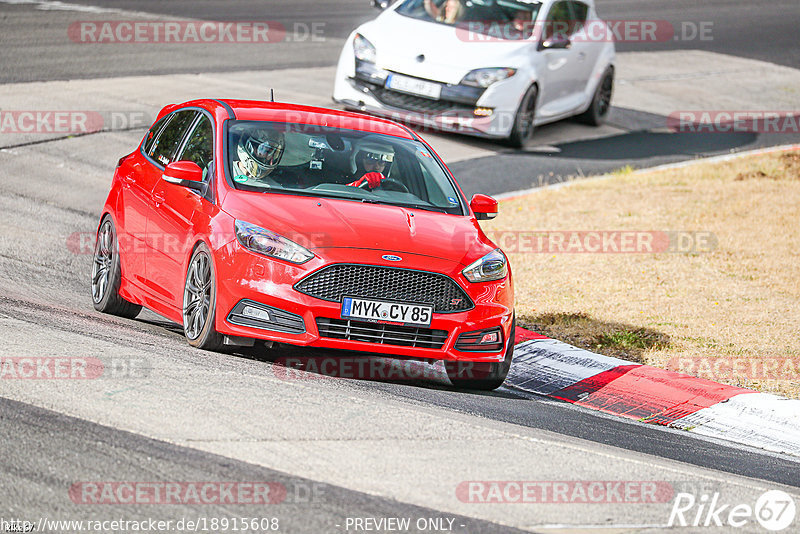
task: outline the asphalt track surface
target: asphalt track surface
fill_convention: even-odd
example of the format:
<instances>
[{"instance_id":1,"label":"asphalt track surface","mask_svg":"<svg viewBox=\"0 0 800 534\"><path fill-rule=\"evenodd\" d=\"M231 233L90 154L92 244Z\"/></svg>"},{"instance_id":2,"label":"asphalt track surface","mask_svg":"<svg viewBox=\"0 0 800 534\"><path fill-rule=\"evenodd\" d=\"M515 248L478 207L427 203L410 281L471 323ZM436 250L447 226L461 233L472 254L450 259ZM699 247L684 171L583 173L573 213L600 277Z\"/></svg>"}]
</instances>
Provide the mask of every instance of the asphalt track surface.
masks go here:
<instances>
[{"instance_id":1,"label":"asphalt track surface","mask_svg":"<svg viewBox=\"0 0 800 534\"><path fill-rule=\"evenodd\" d=\"M271 480L291 488L324 487L323 497L313 502L288 502L275 512L288 532L331 532L345 517L441 517L441 507L425 508L399 499L293 474L300 471L297 461L276 462L278 469L187 446L148 437L80 416L80 397L69 409L56 403L59 395L36 397L36 393L9 386L0 390L0 516L116 517L122 511L129 520L154 514L147 507L133 506L113 510L81 507L67 499L65 488L80 480ZM93 312L86 293L90 257L74 255L63 247L63 237L76 227L91 229L107 182L83 181L51 184L46 164L67 153L72 165L91 172L92 154L77 153L68 145L55 155L45 142L11 151L44 162L45 169L30 170L30 177L5 158L0 188L0 320L18 330L5 347L37 346L37 331L67 352L82 338L88 346L104 342L121 352L133 348L144 353L157 369L199 371L230 376L231 396L251 373L278 374L274 357L257 350L210 357L186 347L176 327L147 312L134 321L112 319ZM318 409L297 412L314 419L301 419L289 410L276 415L314 436L328 419L343 425L336 412L348 406L335 395L391 410L407 409L409 427L433 410L443 419L476 421L489 433L495 426L512 425L531 440L548 440L561 452L562 477L578 479L590 470L581 457L622 456L608 463L614 477L631 476L642 462L681 471L683 479L700 480L712 474L721 483L745 477L755 485L771 488L771 482L800 489L797 460L610 417L506 388L487 394L456 392L443 383L424 381L400 384L380 381L344 380L332 387L311 385L307 394L321 400ZM243 55L237 58L200 54L193 50L134 52L91 49L64 54L62 43L37 22L36 6L0 4L3 20L10 14L27 22L3 29L0 78L3 83L125 75L329 65L338 54L338 46L293 42L285 54ZM618 168L621 162L635 160L644 165L756 146L781 144L794 138L728 134L724 136L673 136L675 145L665 146L664 139L642 127L651 117L617 109L612 120L634 126L617 137L559 144L560 153L548 154L510 152L451 165L467 189L501 193L524 186L497 177L541 171L544 183L571 174L589 174ZM714 21L715 37L709 49L800 68L797 2L779 1L769 3L713 2L600 2L600 13L608 18ZM75 1L79 4L209 20L278 20L286 24L319 22L318 2L262 2L257 12L248 1L171 2ZM326 36L342 40L357 23L375 14L365 1L325 1ZM159 509L160 518L252 514L252 508L206 507ZM494 463L520 466L520 476L535 477L536 458L518 458L514 450L498 450ZM466 532L517 532L508 526L449 513ZM102 150L122 153L129 136L104 133ZM189 415L164 408L165 426L177 425ZM251 413L236 417L263 417L265 405L254 400ZM675 49L698 44L671 42L659 46ZM578 455L567 446L578 442L586 449ZM180 386L184 377L176 372L173 384ZM369 432L370 424L352 425ZM40 235L32 226L51 230ZM9 400L12 394L28 401ZM264 391L266 399L277 392Z\"/></svg>"}]
</instances>

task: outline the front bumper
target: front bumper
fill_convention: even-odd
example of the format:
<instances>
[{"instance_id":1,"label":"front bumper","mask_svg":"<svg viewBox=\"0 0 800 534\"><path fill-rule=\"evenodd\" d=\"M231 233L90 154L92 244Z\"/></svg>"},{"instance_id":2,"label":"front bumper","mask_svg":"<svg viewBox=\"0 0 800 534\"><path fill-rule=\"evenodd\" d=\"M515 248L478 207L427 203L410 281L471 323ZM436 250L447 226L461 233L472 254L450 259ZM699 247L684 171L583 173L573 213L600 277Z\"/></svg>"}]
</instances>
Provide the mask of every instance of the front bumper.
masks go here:
<instances>
[{"instance_id":1,"label":"front bumper","mask_svg":"<svg viewBox=\"0 0 800 534\"><path fill-rule=\"evenodd\" d=\"M446 274L465 291L474 304L470 310L448 313L434 313L429 329L422 329L416 342L408 344L409 332L398 332L396 327L381 327L368 323L366 331L363 324L342 325L341 303L322 300L299 292L293 287L301 279L329 265L342 263L387 266L379 257L387 251L340 249L326 249L326 262L316 257L306 264L297 266L256 255L244 249L236 242L231 242L217 252L216 263L218 278L216 325L218 331L229 336L270 340L294 345L345 350L431 360L439 360L496 362L503 360L505 349L484 352L456 350L455 345L462 333L501 327L504 342L509 338L513 313L513 289L510 275L502 281L473 284L459 279L461 266L424 256L405 254L404 268ZM280 319L283 328L258 328L255 321L242 320L242 300L270 307L266 315ZM343 339L341 333L351 329L350 339ZM380 328L385 328L387 333L379 334Z\"/></svg>"},{"instance_id":2,"label":"front bumper","mask_svg":"<svg viewBox=\"0 0 800 534\"><path fill-rule=\"evenodd\" d=\"M513 77L494 84L486 89L457 84L443 84L435 80L417 79L442 84L441 97L437 100L388 89L385 85L387 74L403 74L381 69L373 65L352 59L356 68L349 73L339 67L333 97L335 101L348 107L384 117L408 125L419 126L493 139L504 139L510 135L519 101L525 89L518 88L520 78Z\"/></svg>"}]
</instances>

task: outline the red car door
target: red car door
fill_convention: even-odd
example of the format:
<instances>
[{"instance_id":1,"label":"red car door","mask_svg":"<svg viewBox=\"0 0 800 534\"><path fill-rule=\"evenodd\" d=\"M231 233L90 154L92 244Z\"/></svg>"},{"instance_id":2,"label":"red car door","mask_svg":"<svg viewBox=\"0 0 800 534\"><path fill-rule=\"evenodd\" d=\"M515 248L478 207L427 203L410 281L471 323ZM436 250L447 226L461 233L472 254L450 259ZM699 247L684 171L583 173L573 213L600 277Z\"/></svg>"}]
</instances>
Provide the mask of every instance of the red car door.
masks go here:
<instances>
[{"instance_id":1,"label":"red car door","mask_svg":"<svg viewBox=\"0 0 800 534\"><path fill-rule=\"evenodd\" d=\"M146 197L146 203L143 210L144 230L142 234L144 238L142 258L144 262L144 282L146 291L159 300L164 300L166 295L164 289L155 281L158 277L158 273L153 270L151 264L153 242L157 239L161 239L164 236L153 235L153 228L151 220L153 215L153 195L156 185L160 182L164 167L174 160L174 156L181 144L188 129L193 123L198 113L194 110L181 110L173 113L161 131L147 155L149 160L143 164L142 174L147 175L146 181L151 185Z\"/></svg>"},{"instance_id":2,"label":"red car door","mask_svg":"<svg viewBox=\"0 0 800 534\"><path fill-rule=\"evenodd\" d=\"M153 125L146 136L141 150L125 160L117 171L122 185L122 199L118 225L118 239L125 275L128 280L140 285L144 284L146 279L145 240L147 221L149 216L151 192L160 175L154 171L154 167L147 159L157 145L159 133L173 115L167 115Z\"/></svg>"},{"instance_id":3,"label":"red car door","mask_svg":"<svg viewBox=\"0 0 800 534\"><path fill-rule=\"evenodd\" d=\"M175 308L182 309L184 281L184 264L188 257L194 244L193 230L198 218L207 217L207 207L209 203L200 192L159 179L155 186L152 195L152 209L148 227L148 235L152 240L149 250L148 267L149 278L163 295L166 304ZM208 175L213 157L213 130L211 120L201 112L189 129L184 141L176 153L174 161L192 161L203 169L208 183Z\"/></svg>"}]
</instances>

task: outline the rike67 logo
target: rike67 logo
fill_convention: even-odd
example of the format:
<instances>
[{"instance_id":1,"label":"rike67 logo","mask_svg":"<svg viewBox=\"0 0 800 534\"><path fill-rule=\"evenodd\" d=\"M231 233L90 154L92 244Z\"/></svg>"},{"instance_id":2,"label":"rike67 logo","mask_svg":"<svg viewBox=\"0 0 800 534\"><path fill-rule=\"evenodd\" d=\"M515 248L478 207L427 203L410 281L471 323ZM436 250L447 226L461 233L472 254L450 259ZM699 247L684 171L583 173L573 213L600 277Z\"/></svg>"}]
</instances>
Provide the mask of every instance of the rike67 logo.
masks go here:
<instances>
[{"instance_id":1,"label":"rike67 logo","mask_svg":"<svg viewBox=\"0 0 800 534\"><path fill-rule=\"evenodd\" d=\"M718 492L711 494L702 494L698 499L693 493L678 493L675 498L668 522L669 527L677 526L738 528L751 527L756 523L768 531L776 532L786 530L793 524L796 513L796 504L791 495L779 490L770 490L761 495L753 505L723 503Z\"/></svg>"}]
</instances>

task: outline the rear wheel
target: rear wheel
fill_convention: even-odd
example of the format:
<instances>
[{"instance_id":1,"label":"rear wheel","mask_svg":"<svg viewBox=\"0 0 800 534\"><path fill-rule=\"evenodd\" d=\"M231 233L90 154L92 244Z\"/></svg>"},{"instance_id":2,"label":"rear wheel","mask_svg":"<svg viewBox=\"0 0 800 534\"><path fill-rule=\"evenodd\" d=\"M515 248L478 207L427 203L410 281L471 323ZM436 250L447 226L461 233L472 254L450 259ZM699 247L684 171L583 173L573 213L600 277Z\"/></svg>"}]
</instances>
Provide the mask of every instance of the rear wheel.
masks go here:
<instances>
[{"instance_id":1,"label":"rear wheel","mask_svg":"<svg viewBox=\"0 0 800 534\"><path fill-rule=\"evenodd\" d=\"M95 309L101 312L132 319L138 315L142 307L127 301L120 296L119 291L121 283L121 268L119 247L116 230L111 215L106 215L101 221L97 236L93 257L91 280L92 301Z\"/></svg>"},{"instance_id":2,"label":"rear wheel","mask_svg":"<svg viewBox=\"0 0 800 534\"><path fill-rule=\"evenodd\" d=\"M516 148L524 148L533 137L536 105L538 90L536 86L532 85L525 93L515 116L511 132L507 140L509 145Z\"/></svg>"},{"instance_id":3,"label":"rear wheel","mask_svg":"<svg viewBox=\"0 0 800 534\"><path fill-rule=\"evenodd\" d=\"M216 280L210 249L202 242L196 248L189 263L185 284L182 315L185 335L191 346L206 350L217 350L223 346L224 337L215 330Z\"/></svg>"},{"instance_id":4,"label":"rear wheel","mask_svg":"<svg viewBox=\"0 0 800 534\"><path fill-rule=\"evenodd\" d=\"M467 362L445 361L445 367L449 378L454 387L461 389L481 390L488 391L496 389L502 385L506 378L511 365L515 341L515 319L513 319L507 343L505 356L503 362Z\"/></svg>"},{"instance_id":5,"label":"rear wheel","mask_svg":"<svg viewBox=\"0 0 800 534\"><path fill-rule=\"evenodd\" d=\"M589 108L582 114L578 116L579 120L590 125L597 126L604 124L608 116L611 107L610 104L613 92L614 68L609 66L604 73L596 90Z\"/></svg>"}]
</instances>

